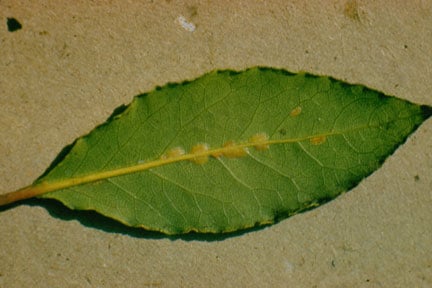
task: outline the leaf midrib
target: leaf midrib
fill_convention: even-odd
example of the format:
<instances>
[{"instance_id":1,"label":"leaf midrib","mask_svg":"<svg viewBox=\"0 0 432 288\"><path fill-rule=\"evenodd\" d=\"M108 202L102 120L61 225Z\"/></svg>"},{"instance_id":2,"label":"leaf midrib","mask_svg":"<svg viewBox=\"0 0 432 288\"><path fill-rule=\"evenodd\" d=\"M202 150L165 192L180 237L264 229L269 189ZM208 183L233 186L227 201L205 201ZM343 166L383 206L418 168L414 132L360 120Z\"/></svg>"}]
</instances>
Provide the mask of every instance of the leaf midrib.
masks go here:
<instances>
[{"instance_id":1,"label":"leaf midrib","mask_svg":"<svg viewBox=\"0 0 432 288\"><path fill-rule=\"evenodd\" d=\"M213 148L199 153L188 153L181 155L164 159L160 158L152 161L115 169L67 179L53 182L42 181L15 191L0 196L0 206L21 200L30 198L51 192L76 186L112 178L140 172L154 168L182 161L191 161L199 157L216 157L212 155L222 155L228 151L253 147L257 145L268 145L270 146L280 144L298 143L306 141L310 141L315 138L326 138L330 136L340 135L368 128L378 128L382 125L364 125L354 128L338 131L333 131L302 137L261 141L258 143L249 141L237 143L234 146ZM197 165L207 165L205 164L194 164Z\"/></svg>"}]
</instances>

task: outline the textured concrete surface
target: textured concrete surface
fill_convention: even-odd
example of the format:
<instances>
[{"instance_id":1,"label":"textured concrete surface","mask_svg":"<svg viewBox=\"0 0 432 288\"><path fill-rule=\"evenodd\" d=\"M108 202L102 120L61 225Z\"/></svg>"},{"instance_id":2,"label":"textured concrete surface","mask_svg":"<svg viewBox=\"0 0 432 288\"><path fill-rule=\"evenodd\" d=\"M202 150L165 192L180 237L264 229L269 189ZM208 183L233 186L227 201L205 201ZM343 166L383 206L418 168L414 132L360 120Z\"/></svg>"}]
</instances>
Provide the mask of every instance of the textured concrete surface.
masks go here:
<instances>
[{"instance_id":1,"label":"textured concrete surface","mask_svg":"<svg viewBox=\"0 0 432 288\"><path fill-rule=\"evenodd\" d=\"M332 76L352 83L359 83L416 103L432 105L432 1L413 1L248 1L5 1L0 1L0 193L5 193L29 184L41 174L63 147L104 121L117 106L129 103L133 96L169 82L195 78L213 69L239 69L259 65ZM72 212L50 202L30 201L0 211L0 287L364 287L432 287L432 122L431 118L375 173L350 192L319 208L293 217L267 228L223 238L189 236L172 238L126 228L90 214ZM15 17L22 25L21 29L10 33L6 25L8 17Z\"/></svg>"}]
</instances>

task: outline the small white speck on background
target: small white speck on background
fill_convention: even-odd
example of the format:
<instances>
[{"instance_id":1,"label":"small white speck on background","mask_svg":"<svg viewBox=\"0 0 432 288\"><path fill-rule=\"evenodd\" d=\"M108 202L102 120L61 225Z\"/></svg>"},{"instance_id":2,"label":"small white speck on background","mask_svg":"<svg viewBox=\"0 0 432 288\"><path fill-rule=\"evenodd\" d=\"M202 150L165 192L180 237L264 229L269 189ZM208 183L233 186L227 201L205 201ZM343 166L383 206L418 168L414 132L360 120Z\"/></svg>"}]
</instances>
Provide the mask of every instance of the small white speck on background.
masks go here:
<instances>
[{"instance_id":1,"label":"small white speck on background","mask_svg":"<svg viewBox=\"0 0 432 288\"><path fill-rule=\"evenodd\" d=\"M294 264L287 260L284 261L285 270L287 273L291 273L293 272L295 268Z\"/></svg>"},{"instance_id":2,"label":"small white speck on background","mask_svg":"<svg viewBox=\"0 0 432 288\"><path fill-rule=\"evenodd\" d=\"M177 18L177 22L182 26L182 28L186 30L186 31L193 32L195 31L196 27L192 22L188 22L184 16L180 16Z\"/></svg>"}]
</instances>

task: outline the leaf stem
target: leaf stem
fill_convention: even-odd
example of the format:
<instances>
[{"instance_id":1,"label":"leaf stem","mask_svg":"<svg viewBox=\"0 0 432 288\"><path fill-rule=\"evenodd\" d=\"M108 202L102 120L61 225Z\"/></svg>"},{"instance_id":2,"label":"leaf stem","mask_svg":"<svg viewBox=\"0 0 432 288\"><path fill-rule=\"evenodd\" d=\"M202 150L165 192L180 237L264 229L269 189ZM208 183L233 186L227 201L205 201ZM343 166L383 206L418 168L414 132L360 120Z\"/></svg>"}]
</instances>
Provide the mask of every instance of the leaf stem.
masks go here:
<instances>
[{"instance_id":1,"label":"leaf stem","mask_svg":"<svg viewBox=\"0 0 432 288\"><path fill-rule=\"evenodd\" d=\"M34 186L30 185L30 186L25 187L18 190L1 195L0 196L0 206L2 206L10 204L19 201L31 198L42 194L46 192L38 186Z\"/></svg>"}]
</instances>

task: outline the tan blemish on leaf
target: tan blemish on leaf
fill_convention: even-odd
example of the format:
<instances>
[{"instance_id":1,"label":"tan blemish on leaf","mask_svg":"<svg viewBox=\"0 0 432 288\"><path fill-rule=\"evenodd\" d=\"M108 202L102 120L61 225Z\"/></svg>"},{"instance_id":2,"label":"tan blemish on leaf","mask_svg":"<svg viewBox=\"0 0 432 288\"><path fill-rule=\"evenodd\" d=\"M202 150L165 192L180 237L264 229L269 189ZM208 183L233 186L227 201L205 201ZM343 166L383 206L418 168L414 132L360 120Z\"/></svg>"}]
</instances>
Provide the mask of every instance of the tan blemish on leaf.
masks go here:
<instances>
[{"instance_id":1,"label":"tan blemish on leaf","mask_svg":"<svg viewBox=\"0 0 432 288\"><path fill-rule=\"evenodd\" d=\"M207 162L208 162L208 156L206 153L209 149L208 145L205 143L201 143L192 147L190 153L194 155L198 155L190 160L196 164L203 164ZM199 154L204 154L202 155Z\"/></svg>"},{"instance_id":2,"label":"tan blemish on leaf","mask_svg":"<svg viewBox=\"0 0 432 288\"><path fill-rule=\"evenodd\" d=\"M269 149L269 145L267 142L269 138L269 136L265 133L257 133L250 137L249 140L250 143L255 144L254 147L257 151L262 151L267 150Z\"/></svg>"},{"instance_id":3,"label":"tan blemish on leaf","mask_svg":"<svg viewBox=\"0 0 432 288\"><path fill-rule=\"evenodd\" d=\"M302 108L299 106L297 106L297 107L293 109L290 113L291 118L292 117L295 117L299 115L300 113L301 115Z\"/></svg>"},{"instance_id":4,"label":"tan blemish on leaf","mask_svg":"<svg viewBox=\"0 0 432 288\"><path fill-rule=\"evenodd\" d=\"M227 141L223 146L224 150L223 151L223 156L227 157L228 158L237 158L242 157L247 155L247 151L245 147L238 146L234 141L230 140L231 141Z\"/></svg>"},{"instance_id":5,"label":"tan blemish on leaf","mask_svg":"<svg viewBox=\"0 0 432 288\"><path fill-rule=\"evenodd\" d=\"M326 140L326 136L319 136L311 138L310 139L310 143L314 145L318 145L323 144Z\"/></svg>"}]
</instances>

